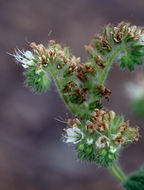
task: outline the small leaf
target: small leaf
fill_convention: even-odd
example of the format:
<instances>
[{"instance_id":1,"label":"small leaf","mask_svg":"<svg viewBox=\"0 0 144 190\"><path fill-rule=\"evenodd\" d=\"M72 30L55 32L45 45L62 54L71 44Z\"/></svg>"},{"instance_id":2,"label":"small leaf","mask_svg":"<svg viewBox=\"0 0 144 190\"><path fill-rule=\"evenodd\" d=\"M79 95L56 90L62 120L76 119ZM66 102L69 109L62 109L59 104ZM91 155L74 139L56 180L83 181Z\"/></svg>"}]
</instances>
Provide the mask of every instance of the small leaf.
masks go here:
<instances>
[{"instance_id":1,"label":"small leaf","mask_svg":"<svg viewBox=\"0 0 144 190\"><path fill-rule=\"evenodd\" d=\"M123 185L127 190L144 190L144 168L140 169L142 170L137 171L129 176L125 182L124 181Z\"/></svg>"}]
</instances>

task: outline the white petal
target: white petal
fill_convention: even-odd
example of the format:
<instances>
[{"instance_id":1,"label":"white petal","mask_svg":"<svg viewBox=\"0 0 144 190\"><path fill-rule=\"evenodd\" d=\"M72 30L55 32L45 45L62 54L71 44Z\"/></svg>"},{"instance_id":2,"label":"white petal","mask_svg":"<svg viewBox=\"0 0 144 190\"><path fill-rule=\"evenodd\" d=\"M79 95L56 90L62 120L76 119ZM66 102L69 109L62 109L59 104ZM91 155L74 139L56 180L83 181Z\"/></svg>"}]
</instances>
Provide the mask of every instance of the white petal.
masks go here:
<instances>
[{"instance_id":1,"label":"white petal","mask_svg":"<svg viewBox=\"0 0 144 190\"><path fill-rule=\"evenodd\" d=\"M77 127L73 127L73 129L76 133L80 134L81 132L81 130Z\"/></svg>"},{"instance_id":2,"label":"white petal","mask_svg":"<svg viewBox=\"0 0 144 190\"><path fill-rule=\"evenodd\" d=\"M118 149L112 146L110 146L110 151L111 153L115 153L117 150Z\"/></svg>"},{"instance_id":3,"label":"white petal","mask_svg":"<svg viewBox=\"0 0 144 190\"><path fill-rule=\"evenodd\" d=\"M29 51L27 51L25 52L18 49L17 50L15 55L13 55L18 62L22 63L22 65L24 68L28 68L28 66L33 65L35 65L34 60L33 62L34 57L32 53Z\"/></svg>"},{"instance_id":4,"label":"white petal","mask_svg":"<svg viewBox=\"0 0 144 190\"><path fill-rule=\"evenodd\" d=\"M28 50L24 53L25 57L27 57L29 59L33 59L34 58L33 54L29 51Z\"/></svg>"},{"instance_id":5,"label":"white petal","mask_svg":"<svg viewBox=\"0 0 144 190\"><path fill-rule=\"evenodd\" d=\"M69 128L65 130L67 131L66 132L68 136L73 136L74 137L78 135L74 132L73 128Z\"/></svg>"},{"instance_id":6,"label":"white petal","mask_svg":"<svg viewBox=\"0 0 144 190\"><path fill-rule=\"evenodd\" d=\"M87 141L88 146L89 145L93 144L93 140L94 141L92 138L88 138Z\"/></svg>"},{"instance_id":7,"label":"white petal","mask_svg":"<svg viewBox=\"0 0 144 190\"><path fill-rule=\"evenodd\" d=\"M29 65L35 65L35 63L31 60L29 61L27 61L26 64Z\"/></svg>"},{"instance_id":8,"label":"white petal","mask_svg":"<svg viewBox=\"0 0 144 190\"><path fill-rule=\"evenodd\" d=\"M29 67L30 66L28 66L24 64L22 64L23 68L25 68L25 69Z\"/></svg>"},{"instance_id":9,"label":"white petal","mask_svg":"<svg viewBox=\"0 0 144 190\"><path fill-rule=\"evenodd\" d=\"M69 137L66 139L66 143L75 143L77 140L77 138L73 137Z\"/></svg>"},{"instance_id":10,"label":"white petal","mask_svg":"<svg viewBox=\"0 0 144 190\"><path fill-rule=\"evenodd\" d=\"M74 128L69 128L65 130L67 135L66 137L65 135L66 141L64 142L69 143L70 143L70 142L74 144L76 144L80 142L84 136L84 133L77 127L72 127Z\"/></svg>"},{"instance_id":11,"label":"white petal","mask_svg":"<svg viewBox=\"0 0 144 190\"><path fill-rule=\"evenodd\" d=\"M79 134L80 134L82 139L84 138L84 134L79 128L75 127L74 126L74 131Z\"/></svg>"}]
</instances>

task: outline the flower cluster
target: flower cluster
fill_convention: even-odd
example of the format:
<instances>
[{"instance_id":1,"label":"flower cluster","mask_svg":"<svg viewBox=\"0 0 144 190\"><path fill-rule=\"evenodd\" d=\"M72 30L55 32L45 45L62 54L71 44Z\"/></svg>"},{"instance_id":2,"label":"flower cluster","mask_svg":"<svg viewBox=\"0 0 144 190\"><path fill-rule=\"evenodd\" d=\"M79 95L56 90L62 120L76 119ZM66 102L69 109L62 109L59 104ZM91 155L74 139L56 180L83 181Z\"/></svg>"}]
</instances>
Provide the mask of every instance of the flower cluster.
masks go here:
<instances>
[{"instance_id":1,"label":"flower cluster","mask_svg":"<svg viewBox=\"0 0 144 190\"><path fill-rule=\"evenodd\" d=\"M42 44L36 45L35 41L31 43L30 46L32 48L33 52L29 51L20 51L18 48L15 52L14 56L17 62L21 63L24 68L27 70L24 72L26 76L26 84L36 90L41 92L49 87L50 78L52 77L48 76L48 74L52 72L56 71L55 75L57 75L58 73L59 79L57 80L62 80L64 74L74 72L76 66L77 69L77 64L79 64L80 60L80 58L76 58L75 56L71 55L69 55L69 49L66 47L62 47L53 40L50 40L48 44L48 48L45 48ZM64 83L63 86L65 85Z\"/></svg>"},{"instance_id":2,"label":"flower cluster","mask_svg":"<svg viewBox=\"0 0 144 190\"><path fill-rule=\"evenodd\" d=\"M96 35L91 43L85 47L88 53L88 60L85 62L81 62L79 56L78 58L71 54L68 47L62 46L54 40L50 40L47 47L41 44L37 45L34 41L30 45L33 51L20 51L18 48L13 56L17 62L21 63L25 70L24 73L26 77L26 84L39 92L41 92L49 88L49 86L52 78L53 79L61 96L70 110L77 118L77 119L67 121L68 128L65 129L65 142L76 144L76 148L79 158L97 162L101 165L108 167L116 160L120 148L134 141L138 141L138 129L132 128L129 127L129 122L124 122L123 117L117 117L113 111L104 110L102 102L103 98L108 100L112 92L104 84L107 75L113 61L114 61L116 58L122 68L127 68L133 71L136 64L143 65L144 47L144 34L142 29L135 26L132 26L128 23L123 22L115 26L109 25L105 28L102 36Z\"/></svg>"},{"instance_id":3,"label":"flower cluster","mask_svg":"<svg viewBox=\"0 0 144 190\"><path fill-rule=\"evenodd\" d=\"M95 66L90 62L80 63L80 57L77 58L69 53L69 48L60 46L54 40L50 40L47 48L41 44L37 45L33 41L30 45L33 51L21 51L17 49L14 55L16 61L21 63L26 70L24 73L26 77L26 84L31 87L37 91L41 92L49 88L49 84L51 80L51 76L55 79L56 84L67 104L69 104L75 107L74 114L82 116L88 114L89 110L91 111L94 107L101 108L101 99L104 97L108 99L110 92L103 88L93 79L93 82L90 81L94 78L95 74ZM89 101L91 95L96 97L94 101ZM82 107L85 108L83 112L79 111Z\"/></svg>"},{"instance_id":4,"label":"flower cluster","mask_svg":"<svg viewBox=\"0 0 144 190\"><path fill-rule=\"evenodd\" d=\"M102 99L106 98L108 101L111 94L111 91L106 87L103 84L109 69L112 61L117 56L121 66L122 67L127 67L133 71L135 63L142 64L142 57L144 54L143 38L143 34L141 29L124 22L116 26L108 25L104 30L103 36L96 35L94 39L89 45L85 47L88 52L89 57L87 62L81 63L79 57L77 58L69 52L69 48L57 44L55 40L50 40L47 48L41 44L37 45L34 41L30 45L33 51L27 51L25 52L18 49L14 55L15 59L22 64L22 65L26 70L24 73L26 77L26 84L31 87L37 91L41 92L49 88L51 77L53 78L59 90L61 95L65 101L71 109L73 113L81 118L89 118L90 115L94 108L102 109Z\"/></svg>"},{"instance_id":5,"label":"flower cluster","mask_svg":"<svg viewBox=\"0 0 144 190\"><path fill-rule=\"evenodd\" d=\"M125 146L133 142L137 141L139 137L138 128L131 128L129 125L129 121L124 122L124 121L123 117L120 117L116 116L115 112L111 111L101 110L96 109L92 112L90 120L89 119L85 122L81 122L77 119L68 119L67 123L68 127L65 131L66 135L64 135L64 141L67 143L71 142L69 143L77 144L76 149L78 153L78 157L83 160L83 159L96 162L101 165L107 167L113 164L113 163L116 159L119 152L120 148Z\"/></svg>"},{"instance_id":6,"label":"flower cluster","mask_svg":"<svg viewBox=\"0 0 144 190\"><path fill-rule=\"evenodd\" d=\"M121 22L121 23L116 26L110 25L109 25L104 29L104 33L103 36L97 35L93 38L95 39L88 45L84 48L88 51L89 57L91 61L96 63L98 68L102 68L107 66L108 62L107 61L107 56L113 52L113 49L117 49L120 53L118 57L118 60L122 68L128 67L129 70L134 70L135 63L136 64L142 64L142 56L144 56L144 34L142 29L138 27L134 26L131 26L130 23ZM124 47L126 43L126 48L124 48Z\"/></svg>"}]
</instances>

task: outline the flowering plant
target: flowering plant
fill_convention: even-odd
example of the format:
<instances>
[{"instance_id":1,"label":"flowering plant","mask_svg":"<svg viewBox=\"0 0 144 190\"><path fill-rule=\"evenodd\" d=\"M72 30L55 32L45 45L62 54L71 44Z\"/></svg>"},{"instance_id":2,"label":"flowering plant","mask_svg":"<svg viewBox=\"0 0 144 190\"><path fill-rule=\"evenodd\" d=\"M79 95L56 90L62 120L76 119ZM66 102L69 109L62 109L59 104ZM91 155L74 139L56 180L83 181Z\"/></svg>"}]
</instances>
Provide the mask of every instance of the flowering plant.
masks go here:
<instances>
[{"instance_id":1,"label":"flowering plant","mask_svg":"<svg viewBox=\"0 0 144 190\"><path fill-rule=\"evenodd\" d=\"M80 57L77 58L69 52L69 48L56 43L56 40L49 40L48 47L44 47L42 44L36 45L35 41L30 44L32 51L20 51L18 48L13 55L17 62L21 63L25 70L24 74L26 78L26 85L32 88L38 92L43 92L49 88L51 80L53 79L57 87L58 92L68 108L73 113L74 117L66 119L67 126L64 130L63 139L64 143L71 143L75 145L75 149L80 160L85 160L96 163L101 166L108 168L127 190L144 190L144 170L141 170L133 174L129 177L126 176L117 165L119 153L121 149L134 142L138 141L139 135L138 128L130 127L130 121L124 121L124 117L116 115L115 111L110 111L103 107L102 98L109 100L111 92L104 84L107 75L114 60L117 61L122 69L127 68L131 71L134 71L136 65L143 65L144 47L144 34L142 29L138 27L129 25L131 24L122 22L116 26L109 25L104 28L103 36L96 35L90 44L85 46L85 48L88 53L88 60L82 64L80 61Z\"/></svg>"}]
</instances>

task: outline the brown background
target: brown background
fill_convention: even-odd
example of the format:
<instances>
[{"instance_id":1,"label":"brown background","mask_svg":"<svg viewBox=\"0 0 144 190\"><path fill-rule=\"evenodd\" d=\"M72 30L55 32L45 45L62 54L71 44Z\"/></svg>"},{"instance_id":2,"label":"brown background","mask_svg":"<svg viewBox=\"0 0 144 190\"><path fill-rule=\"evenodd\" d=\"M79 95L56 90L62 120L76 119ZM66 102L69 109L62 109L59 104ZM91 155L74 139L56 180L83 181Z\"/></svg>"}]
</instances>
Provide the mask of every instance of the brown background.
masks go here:
<instances>
[{"instance_id":1,"label":"brown background","mask_svg":"<svg viewBox=\"0 0 144 190\"><path fill-rule=\"evenodd\" d=\"M117 181L104 169L88 163L78 161L75 153L73 147L65 144L61 140L62 130L65 126L54 119L59 116L64 118L67 111L68 111L57 94L53 84L50 91L41 95L36 94L24 87L22 72L22 68L14 63L14 59L5 53L13 51L15 47L28 49L28 42L34 41L41 43L47 44L49 31L53 30L49 38L56 38L58 42L66 44L71 47L71 51L77 56L81 56L83 61L87 56L82 46L88 43L96 32L100 32L105 24L112 23L116 24L122 20L131 22L138 25L144 25L144 0L46 0L0 0L0 190L94 190L121 189ZM109 108L114 110L119 114L123 113L127 119L131 119L131 124L141 126L141 134L143 134L143 120L135 116L130 110L130 104L124 92L124 85L126 81L134 80L136 74L120 70L118 66L114 65L110 73L107 81L107 85L113 92L110 102L104 104ZM144 135L139 142L123 151L120 157L120 164L126 173L128 173L140 167L144 159L144 153L143 149ZM142 69L138 68L137 73Z\"/></svg>"}]
</instances>

